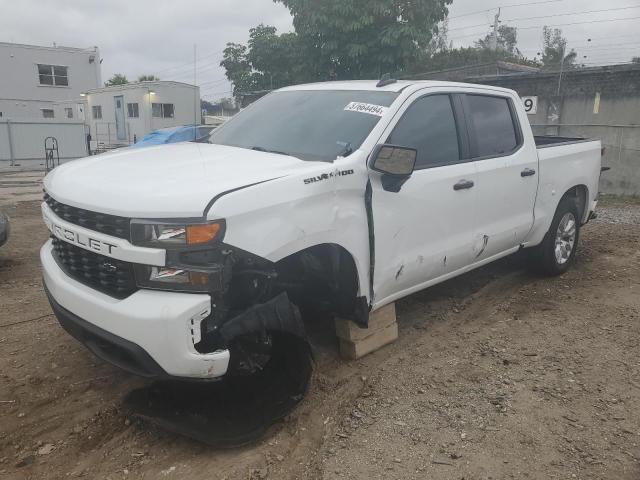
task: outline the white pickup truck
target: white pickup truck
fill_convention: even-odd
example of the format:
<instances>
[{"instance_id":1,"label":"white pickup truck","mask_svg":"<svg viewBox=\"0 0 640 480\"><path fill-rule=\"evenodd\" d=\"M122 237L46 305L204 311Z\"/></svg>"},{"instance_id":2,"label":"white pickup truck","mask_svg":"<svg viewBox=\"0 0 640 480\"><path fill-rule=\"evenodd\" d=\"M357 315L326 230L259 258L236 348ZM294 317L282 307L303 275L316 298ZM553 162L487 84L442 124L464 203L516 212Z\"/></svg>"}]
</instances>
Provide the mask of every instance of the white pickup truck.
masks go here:
<instances>
[{"instance_id":1,"label":"white pickup truck","mask_svg":"<svg viewBox=\"0 0 640 480\"><path fill-rule=\"evenodd\" d=\"M52 235L41 251L45 287L53 309L63 327L101 358L136 374L154 378L218 379L228 373L252 373L268 361L273 335L281 334L305 337L299 309L319 308L366 326L370 313L391 302L525 248L531 250L532 264L546 274L562 274L574 259L580 228L595 214L601 165L600 141L534 136L517 93L501 88L444 82L387 80L320 83L283 88L257 101L211 135L210 144L187 143L116 152L74 161L55 169L45 179L44 219Z\"/></svg>"}]
</instances>

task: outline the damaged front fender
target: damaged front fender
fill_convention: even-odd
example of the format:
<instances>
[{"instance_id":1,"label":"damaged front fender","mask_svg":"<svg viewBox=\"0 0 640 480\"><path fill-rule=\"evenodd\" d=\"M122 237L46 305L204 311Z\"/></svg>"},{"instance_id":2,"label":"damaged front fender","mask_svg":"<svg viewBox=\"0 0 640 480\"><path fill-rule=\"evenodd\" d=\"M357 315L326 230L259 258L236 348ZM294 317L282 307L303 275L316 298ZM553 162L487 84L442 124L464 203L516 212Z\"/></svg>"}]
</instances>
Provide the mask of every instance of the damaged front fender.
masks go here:
<instances>
[{"instance_id":1,"label":"damaged front fender","mask_svg":"<svg viewBox=\"0 0 640 480\"><path fill-rule=\"evenodd\" d=\"M220 336L227 345L231 344L234 339L242 335L259 333L278 332L294 335L305 342L307 339L303 323L298 309L289 300L287 293L283 292L265 303L252 306L244 312L227 321L220 329Z\"/></svg>"}]
</instances>

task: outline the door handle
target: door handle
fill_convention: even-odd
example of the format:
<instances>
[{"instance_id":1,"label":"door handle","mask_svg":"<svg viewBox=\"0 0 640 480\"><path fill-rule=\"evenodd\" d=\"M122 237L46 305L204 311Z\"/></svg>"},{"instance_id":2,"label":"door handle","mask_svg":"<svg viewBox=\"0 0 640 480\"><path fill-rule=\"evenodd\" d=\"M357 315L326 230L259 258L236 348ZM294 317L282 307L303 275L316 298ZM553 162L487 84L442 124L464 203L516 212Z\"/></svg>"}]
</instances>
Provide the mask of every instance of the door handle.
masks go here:
<instances>
[{"instance_id":1,"label":"door handle","mask_svg":"<svg viewBox=\"0 0 640 480\"><path fill-rule=\"evenodd\" d=\"M452 187L456 191L473 188L472 187L474 186L474 182L472 181L465 180L461 180Z\"/></svg>"},{"instance_id":2,"label":"door handle","mask_svg":"<svg viewBox=\"0 0 640 480\"><path fill-rule=\"evenodd\" d=\"M536 174L536 171L533 169L529 168L525 168L521 173L521 177L525 177L532 176Z\"/></svg>"}]
</instances>

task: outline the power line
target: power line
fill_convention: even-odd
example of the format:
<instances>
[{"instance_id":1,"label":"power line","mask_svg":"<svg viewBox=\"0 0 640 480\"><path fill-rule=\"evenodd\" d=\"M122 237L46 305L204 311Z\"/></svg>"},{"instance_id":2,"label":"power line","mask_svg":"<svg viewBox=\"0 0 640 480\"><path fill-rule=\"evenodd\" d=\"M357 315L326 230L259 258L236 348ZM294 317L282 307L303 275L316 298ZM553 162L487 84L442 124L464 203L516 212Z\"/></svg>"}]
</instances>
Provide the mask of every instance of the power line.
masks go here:
<instances>
[{"instance_id":1,"label":"power line","mask_svg":"<svg viewBox=\"0 0 640 480\"><path fill-rule=\"evenodd\" d=\"M594 52L598 53L604 50L608 52L612 52L628 50L636 50L640 51L640 44L632 44L635 46L623 46L626 45L633 45L631 44L612 44L597 46L593 46L589 44L579 45L572 45L568 42L567 48L575 49L579 49L580 51L585 53ZM522 48L521 51L530 52L538 52L541 50L538 48Z\"/></svg>"},{"instance_id":2,"label":"power line","mask_svg":"<svg viewBox=\"0 0 640 480\"><path fill-rule=\"evenodd\" d=\"M640 5L634 5L636 6L631 6L615 8L595 10L571 12L540 16L524 17L514 18L510 19L506 19L502 21L503 23L517 21L538 19L547 18L553 18L561 16L568 16L607 12L614 11L627 10L631 9L640 8ZM448 29L448 31L459 30L463 29L480 27L486 25L486 22L481 24L474 25L452 28Z\"/></svg>"},{"instance_id":3,"label":"power line","mask_svg":"<svg viewBox=\"0 0 640 480\"><path fill-rule=\"evenodd\" d=\"M608 22L621 21L635 20L640 19L640 16L637 17L619 18L614 19L598 20L578 22L569 23L561 24L547 25L543 25L520 27L516 27L520 30L540 28L546 27L553 27L566 26L587 24L604 23Z\"/></svg>"},{"instance_id":4,"label":"power line","mask_svg":"<svg viewBox=\"0 0 640 480\"><path fill-rule=\"evenodd\" d=\"M476 15L482 13L490 12L499 8L506 8L526 6L537 5L541 4L558 3L564 0L545 0L543 1L514 4L497 6L493 8L481 10L476 11L454 16L455 17L448 17L449 20L468 16Z\"/></svg>"},{"instance_id":5,"label":"power line","mask_svg":"<svg viewBox=\"0 0 640 480\"><path fill-rule=\"evenodd\" d=\"M591 40L608 40L616 38L621 38L636 37L639 35L636 33L632 34L620 35L613 36L601 37L590 37ZM640 40L640 37L637 38Z\"/></svg>"},{"instance_id":6,"label":"power line","mask_svg":"<svg viewBox=\"0 0 640 480\"><path fill-rule=\"evenodd\" d=\"M156 74L162 73L168 71L176 69L188 68L192 68L193 66L193 61L187 63L181 64L161 70L157 71ZM206 55L199 58L198 60L201 60L221 53L225 51L223 49Z\"/></svg>"},{"instance_id":7,"label":"power line","mask_svg":"<svg viewBox=\"0 0 640 480\"><path fill-rule=\"evenodd\" d=\"M579 47L571 47L574 48L581 48L581 52L588 54L592 52L596 54L604 53L627 52L627 51L636 52L640 53L640 47L620 47L616 48L604 47L596 49L592 49Z\"/></svg>"},{"instance_id":8,"label":"power line","mask_svg":"<svg viewBox=\"0 0 640 480\"><path fill-rule=\"evenodd\" d=\"M618 61L615 61L611 62L605 62L607 63L617 65L622 65L637 64L636 62L630 61L622 62ZM597 61L595 62L580 62L580 64L585 65L600 66L604 66L603 63L606 63L602 61L598 62Z\"/></svg>"},{"instance_id":9,"label":"power line","mask_svg":"<svg viewBox=\"0 0 640 480\"><path fill-rule=\"evenodd\" d=\"M193 77L193 69L191 72L187 71L183 73L178 72L177 74L169 74L168 76L171 78L185 78ZM198 73L208 70L215 67L219 67L218 63L213 63L201 68L197 68Z\"/></svg>"},{"instance_id":10,"label":"power line","mask_svg":"<svg viewBox=\"0 0 640 480\"><path fill-rule=\"evenodd\" d=\"M547 18L551 18L559 16L584 15L585 14L600 13L614 11L626 10L640 8L640 5L631 6L615 8L596 10L577 12L561 13L559 14L549 15L530 17L525 17L509 19L504 20L504 22L508 22L515 21L536 19Z\"/></svg>"},{"instance_id":11,"label":"power line","mask_svg":"<svg viewBox=\"0 0 640 480\"><path fill-rule=\"evenodd\" d=\"M200 90L206 92L207 95L216 95L214 94L229 92L230 90L230 88L227 89L223 91L215 92L211 92L210 90L214 89L210 87L202 90ZM218 88L220 88L219 86Z\"/></svg>"},{"instance_id":12,"label":"power line","mask_svg":"<svg viewBox=\"0 0 640 480\"><path fill-rule=\"evenodd\" d=\"M594 48L609 47L615 47L629 45L633 45L640 46L640 38L638 41L634 42L617 43L611 44L607 44L591 43L575 45L572 47L576 48L589 47L589 48L594 47Z\"/></svg>"},{"instance_id":13,"label":"power line","mask_svg":"<svg viewBox=\"0 0 640 480\"><path fill-rule=\"evenodd\" d=\"M640 17L628 17L626 18L620 18L600 20L587 21L566 23L562 24L545 25L527 26L522 27L517 26L515 27L519 30L536 29L546 27L555 27L588 24L603 23L619 21L624 21L635 20L640 19ZM452 40L483 34L481 32L477 32L468 35L457 37L450 38ZM465 27L468 28L476 28L474 27Z\"/></svg>"},{"instance_id":14,"label":"power line","mask_svg":"<svg viewBox=\"0 0 640 480\"><path fill-rule=\"evenodd\" d=\"M230 81L225 77L220 79L203 82L198 85L199 86L201 87L207 85L210 87L214 87L221 83L225 82L226 81Z\"/></svg>"}]
</instances>

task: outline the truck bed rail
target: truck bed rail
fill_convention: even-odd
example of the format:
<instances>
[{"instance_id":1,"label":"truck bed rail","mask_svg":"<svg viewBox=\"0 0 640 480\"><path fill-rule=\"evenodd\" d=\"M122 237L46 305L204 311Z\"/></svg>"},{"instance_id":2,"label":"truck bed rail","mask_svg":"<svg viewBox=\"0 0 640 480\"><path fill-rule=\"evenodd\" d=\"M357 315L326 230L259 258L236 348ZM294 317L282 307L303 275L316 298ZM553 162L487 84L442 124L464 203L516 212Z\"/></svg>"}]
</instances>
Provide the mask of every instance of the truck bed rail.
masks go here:
<instances>
[{"instance_id":1,"label":"truck bed rail","mask_svg":"<svg viewBox=\"0 0 640 480\"><path fill-rule=\"evenodd\" d=\"M534 136L535 143L537 148L542 148L579 143L593 141L592 139L581 137L567 137L559 136L547 135L545 136Z\"/></svg>"}]
</instances>

